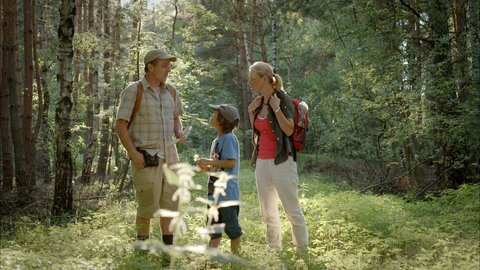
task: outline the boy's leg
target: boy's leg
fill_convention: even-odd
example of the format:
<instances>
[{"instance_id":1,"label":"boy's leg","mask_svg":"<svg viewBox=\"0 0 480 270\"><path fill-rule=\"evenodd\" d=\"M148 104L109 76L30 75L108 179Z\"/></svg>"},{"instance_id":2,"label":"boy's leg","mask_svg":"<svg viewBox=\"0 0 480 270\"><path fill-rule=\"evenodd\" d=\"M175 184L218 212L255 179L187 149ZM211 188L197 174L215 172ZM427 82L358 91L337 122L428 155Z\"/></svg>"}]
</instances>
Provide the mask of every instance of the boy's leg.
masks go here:
<instances>
[{"instance_id":1,"label":"boy's leg","mask_svg":"<svg viewBox=\"0 0 480 270\"><path fill-rule=\"evenodd\" d=\"M222 217L222 220L225 224L225 232L231 240L231 253L238 254L240 246L240 240L243 233L238 219L240 207L238 206L229 206L231 207L220 208L220 212Z\"/></svg>"},{"instance_id":2,"label":"boy's leg","mask_svg":"<svg viewBox=\"0 0 480 270\"><path fill-rule=\"evenodd\" d=\"M231 252L234 254L239 254L240 244L241 240L241 236L238 237L234 239L231 239Z\"/></svg>"},{"instance_id":3,"label":"boy's leg","mask_svg":"<svg viewBox=\"0 0 480 270\"><path fill-rule=\"evenodd\" d=\"M220 238L212 239L211 239L209 243L209 247L216 248L218 248L220 244L221 240L221 236Z\"/></svg>"}]
</instances>

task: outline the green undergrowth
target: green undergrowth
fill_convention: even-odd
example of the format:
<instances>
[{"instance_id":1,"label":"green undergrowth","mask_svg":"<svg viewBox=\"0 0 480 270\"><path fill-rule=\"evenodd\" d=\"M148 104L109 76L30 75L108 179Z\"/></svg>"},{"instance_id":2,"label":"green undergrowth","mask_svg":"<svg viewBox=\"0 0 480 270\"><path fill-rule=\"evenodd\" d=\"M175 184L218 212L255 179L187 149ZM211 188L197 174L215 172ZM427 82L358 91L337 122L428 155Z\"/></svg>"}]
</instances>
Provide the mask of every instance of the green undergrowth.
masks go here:
<instances>
[{"instance_id":1,"label":"green undergrowth","mask_svg":"<svg viewBox=\"0 0 480 270\"><path fill-rule=\"evenodd\" d=\"M281 216L284 233L284 249L280 252L273 252L266 247L264 237L265 227L261 221L253 169L243 162L240 179L242 203L240 214L240 222L244 231L241 256L248 264L236 266L240 269L479 269L479 185L466 185L456 190L446 190L441 195L428 197L421 201L407 202L398 196L388 195L361 194L342 182L336 182L319 174L302 174L300 178L300 198L306 216L310 237L310 249L307 255L297 255L291 243L290 225L285 215ZM53 220L47 215L17 215L8 219L9 226L3 226L6 219L2 216L1 269L161 269L166 267L160 254L138 252L134 247L135 231L133 225L136 207L130 191L119 195L113 186L106 186L102 199L76 202L78 210L76 215ZM195 232L195 228L204 227L205 215L187 215L188 232L177 239L178 246L205 245L204 241ZM206 255L198 254L175 259L174 269L204 269L211 266ZM157 220L152 222L154 243L161 236ZM230 252L229 242L224 238L219 251ZM195 181L205 187L206 175L196 175ZM204 196L204 191L194 191L193 196ZM228 264L224 263L216 266L227 270Z\"/></svg>"}]
</instances>

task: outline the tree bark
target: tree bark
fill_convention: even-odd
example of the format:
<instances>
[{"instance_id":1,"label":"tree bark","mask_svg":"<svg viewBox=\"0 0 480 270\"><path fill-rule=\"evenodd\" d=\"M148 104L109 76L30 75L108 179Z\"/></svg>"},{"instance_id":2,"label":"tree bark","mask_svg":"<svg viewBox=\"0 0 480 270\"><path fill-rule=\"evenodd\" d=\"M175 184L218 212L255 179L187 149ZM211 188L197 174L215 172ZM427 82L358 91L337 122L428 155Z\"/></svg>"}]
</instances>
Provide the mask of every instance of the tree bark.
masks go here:
<instances>
[{"instance_id":1,"label":"tree bark","mask_svg":"<svg viewBox=\"0 0 480 270\"><path fill-rule=\"evenodd\" d=\"M454 102L457 98L455 88L452 81L453 74L452 61L450 57L451 51L449 40L449 27L448 23L449 17L448 11L450 6L445 0L433 0L430 6L429 15L431 19L431 25L432 37L434 41L434 46L432 50L432 66L431 70L432 82L427 93L427 98L429 102L429 110L433 128L432 135L435 142L434 156L436 163L435 172L440 184L452 187L458 186L464 180L457 177L451 177L453 170L451 170L452 164L457 158L455 147L449 140L450 128L454 125L453 121L456 110ZM444 119L451 119L448 122Z\"/></svg>"},{"instance_id":2,"label":"tree bark","mask_svg":"<svg viewBox=\"0 0 480 270\"><path fill-rule=\"evenodd\" d=\"M6 78L7 84L7 89L9 89L10 119L11 134L14 148L15 179L18 188L23 189L28 187L28 181L27 177L25 156L22 126L22 118L20 106L21 99L18 99L22 97L20 89L21 89L20 76L21 71L18 64L18 47L16 43L18 39L17 10L17 5L16 0L4 0L4 7L6 14L4 18L4 23L7 29L5 39L6 46L7 68Z\"/></svg>"},{"instance_id":3,"label":"tree bark","mask_svg":"<svg viewBox=\"0 0 480 270\"><path fill-rule=\"evenodd\" d=\"M134 55L133 56L133 67L135 72L132 77L132 80L135 81L139 80L140 76L140 42L141 22L142 0L132 0L132 5L134 10L133 14L132 23L132 41L135 45L132 51Z\"/></svg>"},{"instance_id":4,"label":"tree bark","mask_svg":"<svg viewBox=\"0 0 480 270\"><path fill-rule=\"evenodd\" d=\"M468 67L467 55L466 34L466 0L454 0L454 20L455 42L454 44L455 48L454 55L455 59L454 61L457 80L458 98L460 102L465 103L468 97L468 89L466 86L467 81L466 74L466 67Z\"/></svg>"},{"instance_id":5,"label":"tree bark","mask_svg":"<svg viewBox=\"0 0 480 270\"><path fill-rule=\"evenodd\" d=\"M96 135L95 137L96 123L95 110L97 99L96 97L98 92L98 51L94 47L90 54L91 64L89 65L88 82L88 86L86 89L85 94L87 97L87 112L85 142L86 143L83 155L83 162L81 178L81 183L90 183L92 176L93 158L94 160L96 149ZM98 31L97 22L95 12L100 9L95 9L95 1L89 0L88 17L89 25L88 23L89 30L93 30L96 34Z\"/></svg>"},{"instance_id":6,"label":"tree bark","mask_svg":"<svg viewBox=\"0 0 480 270\"><path fill-rule=\"evenodd\" d=\"M11 24L5 19L8 18L7 13L8 10L6 5L11 3L4 1L2 5L2 18L4 18L2 25L2 65L1 74L0 97L0 128L2 131L0 134L1 138L3 179L2 184L2 191L9 191L13 189L13 182L14 178L13 163L12 142L9 123L10 119L9 106L9 86L7 81L8 61L9 56L7 54L8 42L12 34Z\"/></svg>"},{"instance_id":7,"label":"tree bark","mask_svg":"<svg viewBox=\"0 0 480 270\"><path fill-rule=\"evenodd\" d=\"M254 62L254 48L255 40L256 20L256 0L252 0L252 9L251 26L249 40L249 63L251 66Z\"/></svg>"},{"instance_id":8,"label":"tree bark","mask_svg":"<svg viewBox=\"0 0 480 270\"><path fill-rule=\"evenodd\" d=\"M40 52L42 52L43 43L50 44L51 35L47 34L47 26L49 15L45 9L40 8L38 9L40 18L37 24L34 18L34 22L38 27L34 28L39 30L34 32L34 38L35 42L34 47L34 52L37 87L39 102L38 117L34 137L35 141L38 136L39 142L36 153L36 169L38 180L44 183L51 183L52 181L51 165L52 149L50 146L53 142L53 135L48 119L50 103L50 97L47 80L46 76L41 76L41 74L47 74L49 70L49 62L47 61L48 57L42 57L42 61L39 61L37 54L37 47ZM40 7L49 5L48 1L45 0L39 3ZM42 38L38 38L37 32L38 34L39 32ZM37 68L38 63L41 62L41 66ZM33 145L38 145L34 142Z\"/></svg>"},{"instance_id":9,"label":"tree bark","mask_svg":"<svg viewBox=\"0 0 480 270\"><path fill-rule=\"evenodd\" d=\"M73 102L72 101L72 78L73 42L75 14L75 4L74 0L62 0L60 11L60 20L58 28L59 45L58 54L58 64L59 66L57 79L60 85L60 94L57 104L55 120L56 126L56 168L54 196L52 210L52 215L58 215L62 213L73 211L73 163L71 149L71 114Z\"/></svg>"},{"instance_id":10,"label":"tree bark","mask_svg":"<svg viewBox=\"0 0 480 270\"><path fill-rule=\"evenodd\" d=\"M178 14L178 1L176 0L174 0L174 6L175 10L173 22L172 27L172 33L171 37L170 48L168 49L173 50L171 49L175 48L175 31Z\"/></svg>"},{"instance_id":11,"label":"tree bark","mask_svg":"<svg viewBox=\"0 0 480 270\"><path fill-rule=\"evenodd\" d=\"M258 27L259 31L260 47L262 60L263 62L267 62L267 55L265 41L265 29L264 22L265 6L262 0L262 2L260 6L259 5L258 14Z\"/></svg>"},{"instance_id":12,"label":"tree bark","mask_svg":"<svg viewBox=\"0 0 480 270\"><path fill-rule=\"evenodd\" d=\"M111 44L110 17L110 9L109 0L104 0L103 13L103 41L106 43L104 47L105 48L103 58L104 63L103 70L105 85L104 84L103 105L103 115L101 123L100 142L100 148L98 161L96 174L101 177L105 176L107 163L107 160L110 147L110 119L112 115L111 100L111 80L110 76L111 68Z\"/></svg>"},{"instance_id":13,"label":"tree bark","mask_svg":"<svg viewBox=\"0 0 480 270\"><path fill-rule=\"evenodd\" d=\"M247 74L247 63L246 50L245 41L246 43L245 33L242 26L245 20L246 16L244 8L245 2L244 0L238 0L235 8L237 13L234 18L234 23L238 26L235 33L236 38L238 42L238 53L239 59L238 66L238 71L240 75L239 96L239 110L241 117L240 128L244 135L242 142L243 156L248 158L251 154L252 148L251 141L251 137L247 135L250 128L248 113L248 105L250 102L251 98L249 94Z\"/></svg>"},{"instance_id":14,"label":"tree bark","mask_svg":"<svg viewBox=\"0 0 480 270\"><path fill-rule=\"evenodd\" d=\"M120 67L120 62L121 58L120 53L120 31L121 9L121 0L117 0L116 7L113 32L113 42L112 61L114 64L114 68L113 66L115 76L114 79L114 101L113 108L117 108L117 106L121 89L120 84L121 81L119 76L118 67ZM111 161L112 151L114 156L115 164L115 168L119 169L121 165L120 161L121 159L119 156L119 144L118 137L115 130L114 125L114 121L112 121L111 132L111 139L112 143L111 152L108 154ZM113 115L116 111L115 109Z\"/></svg>"},{"instance_id":15,"label":"tree bark","mask_svg":"<svg viewBox=\"0 0 480 270\"><path fill-rule=\"evenodd\" d=\"M277 67L277 25L276 18L275 14L276 10L275 2L270 3L269 4L271 20L271 25L272 45L272 59L271 64L273 68L274 73L276 73Z\"/></svg>"},{"instance_id":16,"label":"tree bark","mask_svg":"<svg viewBox=\"0 0 480 270\"><path fill-rule=\"evenodd\" d=\"M28 186L35 186L35 156L29 153L34 153L35 146L31 144L32 142L32 124L33 84L33 28L32 11L33 9L32 0L24 0L23 3L24 19L23 17L24 25L24 58L25 82L24 89L23 112L23 135L24 151L26 163L27 180Z\"/></svg>"},{"instance_id":17,"label":"tree bark","mask_svg":"<svg viewBox=\"0 0 480 270\"><path fill-rule=\"evenodd\" d=\"M480 92L480 29L479 31L480 25L479 26L480 16L480 9L479 5L480 5L478 0L468 0L468 11L469 17L468 21L469 27L469 33L470 41L472 48L472 75L471 73L472 79L472 84L475 92L478 93Z\"/></svg>"}]
</instances>

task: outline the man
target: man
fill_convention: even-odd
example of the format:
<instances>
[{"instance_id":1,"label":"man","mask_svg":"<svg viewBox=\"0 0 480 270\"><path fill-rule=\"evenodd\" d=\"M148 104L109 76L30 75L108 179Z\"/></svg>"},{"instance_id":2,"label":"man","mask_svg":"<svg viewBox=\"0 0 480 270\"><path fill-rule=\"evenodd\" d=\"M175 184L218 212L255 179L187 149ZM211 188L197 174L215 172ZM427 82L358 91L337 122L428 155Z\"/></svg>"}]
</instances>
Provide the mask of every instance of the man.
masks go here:
<instances>
[{"instance_id":1,"label":"man","mask_svg":"<svg viewBox=\"0 0 480 270\"><path fill-rule=\"evenodd\" d=\"M150 220L158 209L178 210L178 203L172 200L172 196L178 187L169 184L165 178L162 169L162 163L173 164L179 162L179 158L173 136L177 138L183 138L182 125L180 117L184 112L183 107L177 90L170 85L167 86L166 81L171 68L171 62L176 61L176 57L167 53L164 49L155 49L147 52L144 57L145 75L141 81L133 83L126 87L122 93L116 120L116 131L132 162L132 172L137 204L136 227L138 240L145 240L149 238L150 226ZM169 245L173 244L173 232L168 228L172 218L160 217L160 223L163 243ZM137 97L137 91L141 91L143 89L140 106L137 106L133 119L131 119Z\"/></svg>"}]
</instances>

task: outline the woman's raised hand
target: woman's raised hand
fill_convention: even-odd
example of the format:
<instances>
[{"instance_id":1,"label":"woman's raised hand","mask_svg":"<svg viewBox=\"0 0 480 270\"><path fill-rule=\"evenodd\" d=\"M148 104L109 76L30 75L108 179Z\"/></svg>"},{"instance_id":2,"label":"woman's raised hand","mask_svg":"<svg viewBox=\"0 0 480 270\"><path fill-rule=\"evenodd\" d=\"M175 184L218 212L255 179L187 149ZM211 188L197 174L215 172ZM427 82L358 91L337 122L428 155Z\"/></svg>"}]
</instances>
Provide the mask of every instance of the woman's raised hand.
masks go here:
<instances>
[{"instance_id":1,"label":"woman's raised hand","mask_svg":"<svg viewBox=\"0 0 480 270\"><path fill-rule=\"evenodd\" d=\"M248 107L248 111L249 113L253 114L256 109L261 105L262 100L262 96L260 94L259 96L255 97Z\"/></svg>"},{"instance_id":2,"label":"woman's raised hand","mask_svg":"<svg viewBox=\"0 0 480 270\"><path fill-rule=\"evenodd\" d=\"M278 98L276 94L275 94L271 96L269 102L270 107L272 108L274 112L278 112L280 109L280 98Z\"/></svg>"}]
</instances>

